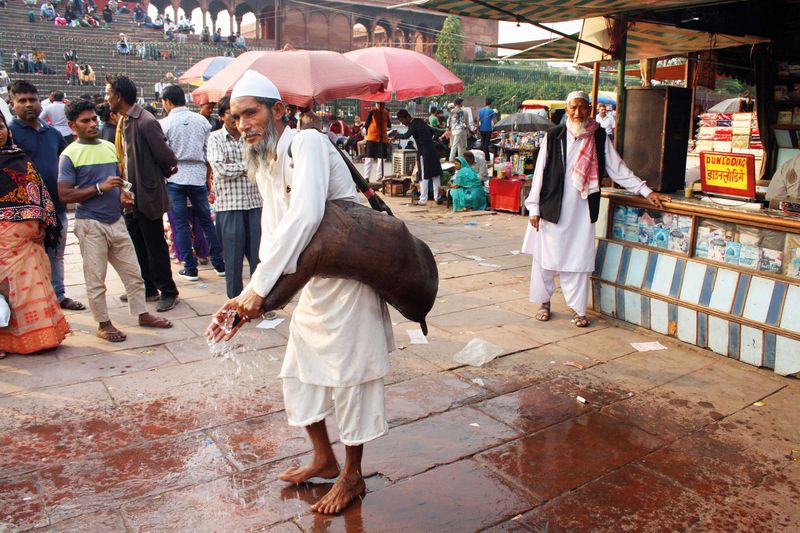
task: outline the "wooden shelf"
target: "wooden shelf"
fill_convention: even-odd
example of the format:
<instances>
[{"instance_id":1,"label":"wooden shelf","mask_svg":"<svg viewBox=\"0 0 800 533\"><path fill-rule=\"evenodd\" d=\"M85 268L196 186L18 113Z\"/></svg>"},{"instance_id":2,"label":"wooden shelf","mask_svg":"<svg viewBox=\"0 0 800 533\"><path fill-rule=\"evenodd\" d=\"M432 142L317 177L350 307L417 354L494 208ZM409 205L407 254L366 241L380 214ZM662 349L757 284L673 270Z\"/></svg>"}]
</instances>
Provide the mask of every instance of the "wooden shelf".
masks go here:
<instances>
[{"instance_id":1,"label":"wooden shelf","mask_svg":"<svg viewBox=\"0 0 800 533\"><path fill-rule=\"evenodd\" d=\"M800 125L784 124L775 124L771 127L774 129L781 130L800 130Z\"/></svg>"}]
</instances>

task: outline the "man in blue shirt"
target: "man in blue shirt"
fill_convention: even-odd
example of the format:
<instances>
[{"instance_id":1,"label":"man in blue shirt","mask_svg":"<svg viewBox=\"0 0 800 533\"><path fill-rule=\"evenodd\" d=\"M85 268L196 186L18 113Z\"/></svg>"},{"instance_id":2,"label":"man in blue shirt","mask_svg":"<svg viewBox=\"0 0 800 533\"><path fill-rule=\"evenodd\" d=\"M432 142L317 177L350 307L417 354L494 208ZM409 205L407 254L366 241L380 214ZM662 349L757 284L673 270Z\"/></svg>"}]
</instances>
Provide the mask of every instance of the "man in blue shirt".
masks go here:
<instances>
[{"instance_id":1,"label":"man in blue shirt","mask_svg":"<svg viewBox=\"0 0 800 533\"><path fill-rule=\"evenodd\" d=\"M61 226L61 236L56 247L47 250L51 266L51 280L55 294L62 309L75 310L82 310L86 307L81 303L65 296L64 275L64 253L67 237L68 224L65 205L59 201L57 181L59 156L66 146L64 138L57 130L43 123L39 118L42 108L37 89L34 85L24 80L17 80L12 85L11 90L16 117L9 126L16 144L29 156L46 186L55 205L56 212Z\"/></svg>"},{"instance_id":2,"label":"man in blue shirt","mask_svg":"<svg viewBox=\"0 0 800 533\"><path fill-rule=\"evenodd\" d=\"M134 247L122 216L122 204L133 206L133 193L121 190L126 184L119 175L118 157L115 145L99 138L98 118L93 103L82 99L69 105L65 111L69 124L79 140L69 145L62 153L59 166L58 186L61 202L77 203L74 232L79 241L90 308L98 326L97 336L111 342L122 342L127 336L112 324L107 309L105 279L109 262L114 268L125 286L130 313L138 316L139 325L143 327L171 328L172 322L149 313L145 301L145 287Z\"/></svg>"},{"instance_id":3,"label":"man in blue shirt","mask_svg":"<svg viewBox=\"0 0 800 533\"><path fill-rule=\"evenodd\" d=\"M485 106L479 110L479 128L481 140L481 150L484 152L487 162L490 160L489 149L493 127L497 120L497 115L492 107L493 100L491 97L487 97L485 101Z\"/></svg>"}]
</instances>

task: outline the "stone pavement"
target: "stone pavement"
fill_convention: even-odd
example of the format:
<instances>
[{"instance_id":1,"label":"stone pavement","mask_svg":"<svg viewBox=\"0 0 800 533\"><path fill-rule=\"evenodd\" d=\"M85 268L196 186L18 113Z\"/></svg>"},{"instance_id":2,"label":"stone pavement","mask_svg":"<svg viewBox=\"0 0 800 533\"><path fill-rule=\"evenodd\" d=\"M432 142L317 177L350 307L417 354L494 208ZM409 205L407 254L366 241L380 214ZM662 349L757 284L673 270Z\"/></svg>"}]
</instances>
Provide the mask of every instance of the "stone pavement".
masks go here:
<instances>
[{"instance_id":1,"label":"stone pavement","mask_svg":"<svg viewBox=\"0 0 800 533\"><path fill-rule=\"evenodd\" d=\"M124 532L129 531L231 532L250 531L442 532L493 531L798 531L800 527L800 383L649 333L594 316L590 329L575 329L559 296L554 301L554 319L545 325L532 319L537 307L527 301L530 257L518 253L526 219L508 214L451 214L442 207L410 207L406 198L387 199L414 232L435 248L441 277L439 298L429 320L429 344L410 344L407 330L419 328L393 311L397 344L386 389L390 433L365 447L364 467L369 493L340 516L313 516L308 508L331 484L295 487L276 480L278 471L308 459L310 447L303 431L286 426L277 374L286 343L287 321L272 331L249 326L236 337L236 359L211 358L202 334L212 314L225 299L223 281L207 268L197 283L179 282L182 301L168 316L176 325L169 331L139 329L117 299L123 286L110 269L109 298L114 322L128 334L127 342L112 345L96 338L89 311L68 314L74 333L55 353L28 357L12 356L0 362L0 531ZM501 356L479 368L456 363L453 356L475 337L503 348ZM67 258L68 295L86 301L78 249L71 235ZM667 351L636 352L630 342L659 340Z\"/></svg>"}]
</instances>

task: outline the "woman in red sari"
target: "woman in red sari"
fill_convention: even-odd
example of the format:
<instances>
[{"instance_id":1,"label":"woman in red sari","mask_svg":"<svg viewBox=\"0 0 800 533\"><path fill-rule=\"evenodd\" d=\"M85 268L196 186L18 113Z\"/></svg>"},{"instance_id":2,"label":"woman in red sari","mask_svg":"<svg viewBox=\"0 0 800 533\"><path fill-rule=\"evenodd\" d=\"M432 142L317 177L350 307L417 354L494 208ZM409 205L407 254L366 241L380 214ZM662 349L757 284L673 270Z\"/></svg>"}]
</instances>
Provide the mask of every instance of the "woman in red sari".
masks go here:
<instances>
[{"instance_id":1,"label":"woman in red sari","mask_svg":"<svg viewBox=\"0 0 800 533\"><path fill-rule=\"evenodd\" d=\"M0 328L0 359L8 353L29 354L59 346L69 331L69 327L60 308L51 285L49 261L43 243L54 244L60 234L53 203L47 190L29 158L14 144L2 113L0 113L0 292L12 310L8 326Z\"/></svg>"}]
</instances>

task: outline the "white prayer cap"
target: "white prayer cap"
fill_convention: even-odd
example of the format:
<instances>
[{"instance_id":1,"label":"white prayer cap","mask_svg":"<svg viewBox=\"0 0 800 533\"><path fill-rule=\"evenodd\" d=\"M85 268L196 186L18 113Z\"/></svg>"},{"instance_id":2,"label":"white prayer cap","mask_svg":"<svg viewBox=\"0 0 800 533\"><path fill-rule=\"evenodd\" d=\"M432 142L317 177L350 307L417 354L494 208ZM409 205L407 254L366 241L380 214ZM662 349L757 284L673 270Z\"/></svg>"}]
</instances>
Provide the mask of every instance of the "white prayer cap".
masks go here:
<instances>
[{"instance_id":1,"label":"white prayer cap","mask_svg":"<svg viewBox=\"0 0 800 533\"><path fill-rule=\"evenodd\" d=\"M247 96L265 98L276 100L281 100L281 96L277 88L272 81L265 76L253 70L247 70L236 83L229 98L233 100L239 97Z\"/></svg>"},{"instance_id":2,"label":"white prayer cap","mask_svg":"<svg viewBox=\"0 0 800 533\"><path fill-rule=\"evenodd\" d=\"M572 100L577 98L587 100L585 101L590 102L590 97L585 91L579 90L578 91L574 91L569 94L566 99L566 103L568 103Z\"/></svg>"}]
</instances>

